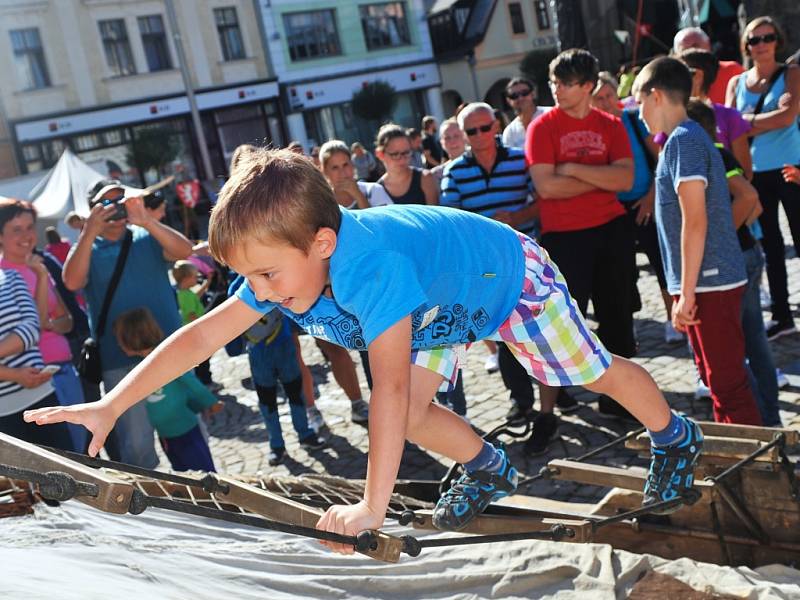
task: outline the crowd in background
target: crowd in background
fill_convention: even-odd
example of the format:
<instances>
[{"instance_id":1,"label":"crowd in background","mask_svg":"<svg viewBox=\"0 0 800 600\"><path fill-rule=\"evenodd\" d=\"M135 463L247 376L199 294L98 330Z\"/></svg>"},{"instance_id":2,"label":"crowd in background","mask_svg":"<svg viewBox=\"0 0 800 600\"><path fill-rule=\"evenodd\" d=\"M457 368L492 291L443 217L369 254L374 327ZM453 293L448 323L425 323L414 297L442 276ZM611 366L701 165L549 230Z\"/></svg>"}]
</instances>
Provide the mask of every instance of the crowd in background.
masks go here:
<instances>
[{"instance_id":1,"label":"crowd in background","mask_svg":"<svg viewBox=\"0 0 800 600\"><path fill-rule=\"evenodd\" d=\"M797 333L789 300L784 241L778 218L782 205L796 249L800 240L800 66L779 61L786 39L778 23L767 16L750 21L742 34L741 53L750 68L714 57L709 37L699 28L682 29L675 37L672 57L691 78L689 117L717 148L705 174L685 175L687 157L673 157L667 136L651 135L643 108L653 90L635 87L636 69L622 72L619 81L586 50L565 50L549 66L549 83L556 107L538 106L535 83L516 76L505 85L505 107L472 101L441 123L427 115L416 128L387 123L379 127L373 144L329 140L308 150L344 209L361 210L397 204L429 204L470 211L504 223L539 242L559 266L580 309L597 323L597 336L615 354L632 358L638 351L634 315L643 307L637 286L637 252L645 255L657 278L664 306L664 345L690 344L698 370L696 397L710 397L717 421L781 426L777 391L785 382L772 357L769 340ZM95 401L113 387L169 334L199 318L226 298L235 275L213 261L203 240L195 241L164 223L164 200L106 179L88 189L89 215L68 215L67 224L81 232L72 247L51 227L39 244L34 206L20 200L0 200L0 431L37 443L84 452L88 442L84 428L62 425L41 428L21 420L24 409ZM221 408L208 360L124 413L104 447L111 459L149 468L157 465L156 438L175 469L214 470L204 420ZM298 329L276 309L226 347L229 355L247 353L268 441L269 464L277 465L285 459L285 442L278 414L278 383L287 398L293 428L303 448L324 447L328 428L315 402L312 376L302 357ZM730 318L714 330L710 316L702 326L688 327L676 319L687 303L681 278L680 211L662 187L667 176L674 182L704 180L705 253L731 252L745 275L729 281L721 274L701 271L696 292L706 302L716 293ZM509 422L534 422L524 450L532 456L546 452L558 429L557 413L576 411L579 404L562 388L548 387L532 379L503 343L488 342L487 372L499 371L509 394ZM352 422L367 425L369 407L361 392L356 366L347 350L319 339L317 344L351 404ZM452 391L439 394L438 400L468 420L468 405L460 374ZM597 409L621 419L633 418L611 398L601 397ZM370 388L369 354L361 352L361 365ZM772 321L763 322L762 307L771 311ZM299 141L287 148L305 154ZM510 109L515 117L508 123L503 112Z\"/></svg>"}]
</instances>

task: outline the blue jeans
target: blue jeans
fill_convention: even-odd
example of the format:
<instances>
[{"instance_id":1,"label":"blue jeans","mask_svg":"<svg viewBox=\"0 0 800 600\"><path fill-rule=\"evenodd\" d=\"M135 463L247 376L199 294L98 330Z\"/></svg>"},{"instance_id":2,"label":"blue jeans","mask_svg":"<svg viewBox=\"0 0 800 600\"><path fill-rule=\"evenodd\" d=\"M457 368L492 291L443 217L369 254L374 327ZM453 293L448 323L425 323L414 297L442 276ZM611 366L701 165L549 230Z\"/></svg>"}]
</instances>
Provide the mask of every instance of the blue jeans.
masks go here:
<instances>
[{"instance_id":1,"label":"blue jeans","mask_svg":"<svg viewBox=\"0 0 800 600\"><path fill-rule=\"evenodd\" d=\"M155 449L155 440L153 427L148 419L145 402L138 402L122 414L117 421L114 428L119 446L119 460L124 463L150 469L155 468L159 462ZM104 393L108 393L112 389L132 370L133 366L103 371L103 379Z\"/></svg>"},{"instance_id":2,"label":"blue jeans","mask_svg":"<svg viewBox=\"0 0 800 600\"><path fill-rule=\"evenodd\" d=\"M59 363L60 370L53 375L52 381L60 406L68 406L85 403L83 388L76 370L71 362ZM67 424L70 436L72 440L75 451L82 453L86 450L88 443L88 431L83 425Z\"/></svg>"},{"instance_id":3,"label":"blue jeans","mask_svg":"<svg viewBox=\"0 0 800 600\"><path fill-rule=\"evenodd\" d=\"M745 340L745 353L756 384L750 381L764 425L771 427L781 426L778 404L778 391L775 366L767 338L761 310L759 288L765 262L760 247L758 246L743 252L748 280L742 302L742 327Z\"/></svg>"}]
</instances>

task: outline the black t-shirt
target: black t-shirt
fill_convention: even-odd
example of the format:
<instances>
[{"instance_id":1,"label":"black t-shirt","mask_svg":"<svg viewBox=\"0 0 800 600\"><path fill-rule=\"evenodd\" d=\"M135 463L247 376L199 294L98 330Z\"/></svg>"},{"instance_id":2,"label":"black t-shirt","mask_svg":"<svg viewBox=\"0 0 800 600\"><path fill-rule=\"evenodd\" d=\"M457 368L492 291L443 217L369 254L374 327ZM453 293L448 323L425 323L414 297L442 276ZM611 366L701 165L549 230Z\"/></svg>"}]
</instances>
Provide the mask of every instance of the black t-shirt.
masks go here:
<instances>
[{"instance_id":1,"label":"black t-shirt","mask_svg":"<svg viewBox=\"0 0 800 600\"><path fill-rule=\"evenodd\" d=\"M441 163L444 154L443 149L438 139L433 135L423 134L422 144L423 150L430 151L432 158ZM426 165L431 167L436 165Z\"/></svg>"},{"instance_id":2,"label":"black t-shirt","mask_svg":"<svg viewBox=\"0 0 800 600\"><path fill-rule=\"evenodd\" d=\"M738 174L743 174L743 170L740 164L733 154L723 147L717 146L723 162L726 173L726 179L738 170ZM741 251L749 250L756 245L756 241L751 232L747 224L744 224L737 229L737 235Z\"/></svg>"}]
</instances>

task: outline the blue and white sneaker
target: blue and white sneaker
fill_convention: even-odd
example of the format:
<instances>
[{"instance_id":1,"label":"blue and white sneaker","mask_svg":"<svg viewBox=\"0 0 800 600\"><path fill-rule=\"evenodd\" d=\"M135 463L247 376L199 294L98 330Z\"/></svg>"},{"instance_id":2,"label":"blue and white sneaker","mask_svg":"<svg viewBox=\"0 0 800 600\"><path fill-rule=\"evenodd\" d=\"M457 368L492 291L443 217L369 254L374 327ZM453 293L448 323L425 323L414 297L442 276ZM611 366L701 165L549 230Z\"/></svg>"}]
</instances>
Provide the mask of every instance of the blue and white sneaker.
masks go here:
<instances>
[{"instance_id":1,"label":"blue and white sneaker","mask_svg":"<svg viewBox=\"0 0 800 600\"><path fill-rule=\"evenodd\" d=\"M701 430L695 422L681 415L686 428L686 437L678 445L662 447L651 446L651 463L644 489L644 497L643 506L648 506L652 504L673 499L682 495L692 487L694 479L694 466L702 450L703 442L703 435ZM682 506L678 505L654 511L654 514L669 514L678 510Z\"/></svg>"},{"instance_id":2,"label":"blue and white sneaker","mask_svg":"<svg viewBox=\"0 0 800 600\"><path fill-rule=\"evenodd\" d=\"M503 497L513 494L517 490L518 472L510 463L504 451L499 449L503 459L502 468L497 472L476 471L469 473L464 473L439 500L433 512L432 521L433 525L440 530L457 531L462 529L475 517L484 511L489 504Z\"/></svg>"}]
</instances>

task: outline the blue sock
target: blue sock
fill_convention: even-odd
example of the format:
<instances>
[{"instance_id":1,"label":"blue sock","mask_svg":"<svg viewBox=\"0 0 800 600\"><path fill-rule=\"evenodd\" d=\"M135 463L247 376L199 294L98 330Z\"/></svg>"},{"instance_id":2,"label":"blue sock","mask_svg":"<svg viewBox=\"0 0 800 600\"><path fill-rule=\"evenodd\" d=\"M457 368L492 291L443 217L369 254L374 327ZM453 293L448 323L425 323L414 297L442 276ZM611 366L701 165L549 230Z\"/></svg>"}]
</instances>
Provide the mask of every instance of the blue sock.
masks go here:
<instances>
[{"instance_id":1,"label":"blue sock","mask_svg":"<svg viewBox=\"0 0 800 600\"><path fill-rule=\"evenodd\" d=\"M503 456L493 445L486 441L483 441L483 446L479 453L471 460L465 463L464 467L467 472L483 471L490 472L499 472L504 463Z\"/></svg>"},{"instance_id":2,"label":"blue sock","mask_svg":"<svg viewBox=\"0 0 800 600\"><path fill-rule=\"evenodd\" d=\"M671 418L667 427L659 431L654 431L648 430L653 445L662 447L667 446L673 446L678 444L684 440L687 434L684 419L671 411Z\"/></svg>"}]
</instances>

